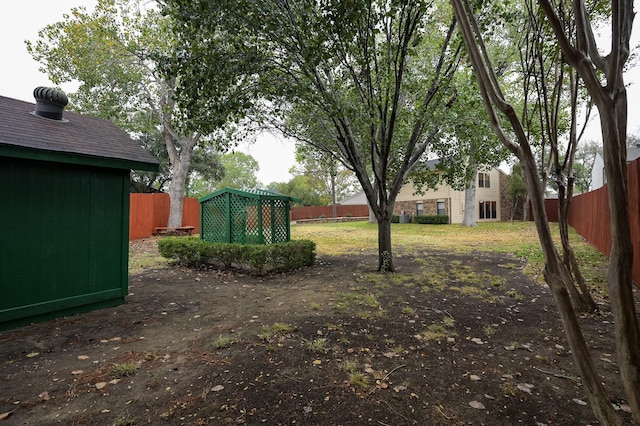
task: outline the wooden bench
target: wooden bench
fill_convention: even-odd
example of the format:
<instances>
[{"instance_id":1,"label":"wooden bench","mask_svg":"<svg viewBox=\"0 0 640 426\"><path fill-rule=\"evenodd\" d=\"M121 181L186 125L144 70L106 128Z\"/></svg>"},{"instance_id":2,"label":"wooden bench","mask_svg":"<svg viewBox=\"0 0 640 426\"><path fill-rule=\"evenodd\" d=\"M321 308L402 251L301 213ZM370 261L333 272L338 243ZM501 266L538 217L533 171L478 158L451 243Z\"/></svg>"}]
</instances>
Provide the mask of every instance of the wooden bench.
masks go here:
<instances>
[{"instance_id":1,"label":"wooden bench","mask_svg":"<svg viewBox=\"0 0 640 426\"><path fill-rule=\"evenodd\" d=\"M194 226L182 226L180 227L171 228L165 227L155 227L154 230L153 235L191 235L195 228Z\"/></svg>"}]
</instances>

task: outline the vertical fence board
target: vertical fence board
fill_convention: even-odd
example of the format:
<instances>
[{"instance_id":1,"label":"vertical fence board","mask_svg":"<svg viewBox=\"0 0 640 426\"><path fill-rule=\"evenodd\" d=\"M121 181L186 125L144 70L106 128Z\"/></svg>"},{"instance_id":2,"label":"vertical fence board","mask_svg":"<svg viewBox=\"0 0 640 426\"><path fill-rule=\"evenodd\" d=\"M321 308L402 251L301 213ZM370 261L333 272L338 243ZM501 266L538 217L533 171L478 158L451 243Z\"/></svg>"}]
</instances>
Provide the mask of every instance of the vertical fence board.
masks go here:
<instances>
[{"instance_id":1,"label":"vertical fence board","mask_svg":"<svg viewBox=\"0 0 640 426\"><path fill-rule=\"evenodd\" d=\"M640 283L640 161L634 161L628 165L628 194L631 232L633 248L633 278L636 283Z\"/></svg>"},{"instance_id":2,"label":"vertical fence board","mask_svg":"<svg viewBox=\"0 0 640 426\"><path fill-rule=\"evenodd\" d=\"M168 194L162 193L132 193L130 196L130 224L129 239L131 240L148 237L152 235L155 227L166 227L169 218L170 198ZM189 198L185 197L183 200L183 211L182 226L195 226L194 233L199 233L200 229L200 212L198 200L194 198Z\"/></svg>"},{"instance_id":3,"label":"vertical fence board","mask_svg":"<svg viewBox=\"0 0 640 426\"><path fill-rule=\"evenodd\" d=\"M573 198L568 219L570 225L591 244L608 257L612 244L611 237L610 214L608 202L608 191L606 183L605 186L584 194L579 195ZM633 279L636 283L640 283L640 159L628 164L628 196L631 232L633 248Z\"/></svg>"},{"instance_id":4,"label":"vertical fence board","mask_svg":"<svg viewBox=\"0 0 640 426\"><path fill-rule=\"evenodd\" d=\"M545 209L547 216L548 221L551 222L557 223L559 218L559 201L556 197L556 199L545 199L544 201ZM529 214L532 215L532 210L533 209L529 208ZM530 219L533 220L533 218Z\"/></svg>"},{"instance_id":5,"label":"vertical fence board","mask_svg":"<svg viewBox=\"0 0 640 426\"><path fill-rule=\"evenodd\" d=\"M200 205L197 198L183 198L183 207L182 226L194 226L195 228L194 233L200 233Z\"/></svg>"},{"instance_id":6,"label":"vertical fence board","mask_svg":"<svg viewBox=\"0 0 640 426\"><path fill-rule=\"evenodd\" d=\"M129 239L132 240L146 237L151 235L148 230L153 231L154 223L154 208L153 204L148 202L148 194L131 193L130 196L130 222Z\"/></svg>"}]
</instances>

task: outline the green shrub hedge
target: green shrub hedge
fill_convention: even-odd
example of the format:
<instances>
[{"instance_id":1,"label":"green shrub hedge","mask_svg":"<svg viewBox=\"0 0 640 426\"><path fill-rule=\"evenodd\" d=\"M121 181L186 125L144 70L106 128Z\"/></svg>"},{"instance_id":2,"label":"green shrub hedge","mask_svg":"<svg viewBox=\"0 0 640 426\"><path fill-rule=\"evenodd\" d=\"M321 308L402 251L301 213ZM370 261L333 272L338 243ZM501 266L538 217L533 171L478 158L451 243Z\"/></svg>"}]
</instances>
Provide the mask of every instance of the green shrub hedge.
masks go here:
<instances>
[{"instance_id":1,"label":"green shrub hedge","mask_svg":"<svg viewBox=\"0 0 640 426\"><path fill-rule=\"evenodd\" d=\"M449 215L417 215L413 217L413 223L424 224L449 224Z\"/></svg>"},{"instance_id":2,"label":"green shrub hedge","mask_svg":"<svg viewBox=\"0 0 640 426\"><path fill-rule=\"evenodd\" d=\"M261 275L272 272L284 272L306 266L314 265L316 254L316 246L314 242L309 240L298 240L282 243L265 245L228 243L208 243L196 237L169 237L162 239L158 242L159 251L163 257L173 259L180 263L191 267L206 264L221 265L225 267L234 267L247 270L254 274Z\"/></svg>"}]
</instances>

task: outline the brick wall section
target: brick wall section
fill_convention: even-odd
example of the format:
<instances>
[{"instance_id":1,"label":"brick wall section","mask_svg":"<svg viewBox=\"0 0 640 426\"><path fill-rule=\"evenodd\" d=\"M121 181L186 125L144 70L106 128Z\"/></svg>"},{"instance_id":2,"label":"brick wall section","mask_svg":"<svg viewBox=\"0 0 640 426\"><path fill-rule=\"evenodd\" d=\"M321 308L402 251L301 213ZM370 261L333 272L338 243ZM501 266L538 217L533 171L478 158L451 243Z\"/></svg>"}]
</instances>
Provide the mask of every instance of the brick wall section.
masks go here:
<instances>
[{"instance_id":1,"label":"brick wall section","mask_svg":"<svg viewBox=\"0 0 640 426\"><path fill-rule=\"evenodd\" d=\"M430 199L429 200L402 201L396 203L394 207L394 215L400 215L404 210L404 214L415 215L417 214L416 207L416 203L419 201L423 201L423 215L437 215L437 199ZM445 200L445 214L448 214L449 204L448 200Z\"/></svg>"}]
</instances>

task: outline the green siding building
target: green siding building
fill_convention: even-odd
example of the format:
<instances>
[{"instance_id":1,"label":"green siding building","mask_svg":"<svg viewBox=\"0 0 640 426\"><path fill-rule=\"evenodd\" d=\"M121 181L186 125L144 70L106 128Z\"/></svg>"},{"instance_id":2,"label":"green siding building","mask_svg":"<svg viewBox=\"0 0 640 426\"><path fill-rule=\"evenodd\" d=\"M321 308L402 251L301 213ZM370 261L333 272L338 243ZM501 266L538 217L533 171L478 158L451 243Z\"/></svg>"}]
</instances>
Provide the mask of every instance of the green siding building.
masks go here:
<instances>
[{"instance_id":1,"label":"green siding building","mask_svg":"<svg viewBox=\"0 0 640 426\"><path fill-rule=\"evenodd\" d=\"M0 330L30 322L122 303L128 292L128 244L130 169L158 171L158 162L112 122L63 111L67 99L63 92L39 87L35 92L37 105L0 96L0 248Z\"/></svg>"}]
</instances>

